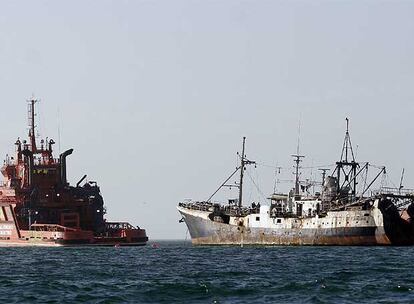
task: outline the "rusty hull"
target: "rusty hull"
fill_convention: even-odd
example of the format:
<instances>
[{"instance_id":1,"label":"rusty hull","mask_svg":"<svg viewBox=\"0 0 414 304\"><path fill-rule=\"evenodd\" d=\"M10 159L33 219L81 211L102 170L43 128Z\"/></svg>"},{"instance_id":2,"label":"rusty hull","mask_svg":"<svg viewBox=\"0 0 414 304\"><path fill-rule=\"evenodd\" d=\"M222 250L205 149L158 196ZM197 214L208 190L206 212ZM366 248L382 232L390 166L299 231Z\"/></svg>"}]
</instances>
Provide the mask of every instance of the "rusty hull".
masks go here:
<instances>
[{"instance_id":1,"label":"rusty hull","mask_svg":"<svg viewBox=\"0 0 414 304\"><path fill-rule=\"evenodd\" d=\"M351 245L355 246L390 245L392 244L386 235L383 226L351 227L325 228L303 228L299 226L296 228L262 228L239 226L227 224L211 221L208 217L208 212L197 211L196 215L190 210L179 207L179 211L182 215L188 227L194 245Z\"/></svg>"}]
</instances>

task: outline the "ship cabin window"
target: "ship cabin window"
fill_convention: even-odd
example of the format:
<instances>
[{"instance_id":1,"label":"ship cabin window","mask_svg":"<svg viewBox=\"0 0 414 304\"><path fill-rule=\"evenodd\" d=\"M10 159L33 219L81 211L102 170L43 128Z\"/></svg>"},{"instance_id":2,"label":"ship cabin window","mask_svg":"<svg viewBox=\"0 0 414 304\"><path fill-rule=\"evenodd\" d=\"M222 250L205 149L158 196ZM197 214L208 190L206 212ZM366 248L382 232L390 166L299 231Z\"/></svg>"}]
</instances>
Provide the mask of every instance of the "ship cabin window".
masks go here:
<instances>
[{"instance_id":1,"label":"ship cabin window","mask_svg":"<svg viewBox=\"0 0 414 304\"><path fill-rule=\"evenodd\" d=\"M279 217L277 220L277 223L281 223L281 219Z\"/></svg>"},{"instance_id":2,"label":"ship cabin window","mask_svg":"<svg viewBox=\"0 0 414 304\"><path fill-rule=\"evenodd\" d=\"M256 221L260 221L260 217L256 217Z\"/></svg>"}]
</instances>

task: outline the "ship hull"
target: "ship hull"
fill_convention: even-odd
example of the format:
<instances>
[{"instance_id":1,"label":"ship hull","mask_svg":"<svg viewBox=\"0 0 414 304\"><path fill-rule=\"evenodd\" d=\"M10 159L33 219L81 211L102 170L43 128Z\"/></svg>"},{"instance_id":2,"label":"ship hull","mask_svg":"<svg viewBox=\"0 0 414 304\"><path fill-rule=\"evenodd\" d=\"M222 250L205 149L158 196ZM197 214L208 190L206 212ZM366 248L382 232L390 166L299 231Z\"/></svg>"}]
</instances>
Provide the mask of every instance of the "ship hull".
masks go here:
<instances>
[{"instance_id":1,"label":"ship hull","mask_svg":"<svg viewBox=\"0 0 414 304\"><path fill-rule=\"evenodd\" d=\"M68 243L46 242L42 242L44 241L38 242L18 241L4 242L0 241L0 247L112 247L116 246L127 247L134 247L145 246L148 242L126 243L115 243L117 242L109 243L110 242L102 243Z\"/></svg>"},{"instance_id":2,"label":"ship hull","mask_svg":"<svg viewBox=\"0 0 414 304\"><path fill-rule=\"evenodd\" d=\"M18 239L12 240L0 240L0 247L111 247L115 246L130 247L146 246L148 238L144 238L140 240L133 242L128 242L124 240L120 239L106 238L95 240L52 240L36 239L22 240Z\"/></svg>"},{"instance_id":3,"label":"ship hull","mask_svg":"<svg viewBox=\"0 0 414 304\"><path fill-rule=\"evenodd\" d=\"M358 246L390 245L392 244L385 232L383 225L372 224L369 226L360 226L305 228L301 224L296 228L280 228L248 227L228 224L211 221L208 217L208 212L190 210L179 207L179 211L183 217L189 230L194 245L299 245L349 245Z\"/></svg>"},{"instance_id":4,"label":"ship hull","mask_svg":"<svg viewBox=\"0 0 414 304\"><path fill-rule=\"evenodd\" d=\"M0 221L0 247L59 247L82 246L145 246L148 240L145 229L120 229L111 231L112 235L108 235L97 237L92 231L70 228L58 225L42 224L32 224L33 230L22 230L18 229L17 223L11 219L8 221ZM13 214L11 206L9 206L10 214Z\"/></svg>"}]
</instances>

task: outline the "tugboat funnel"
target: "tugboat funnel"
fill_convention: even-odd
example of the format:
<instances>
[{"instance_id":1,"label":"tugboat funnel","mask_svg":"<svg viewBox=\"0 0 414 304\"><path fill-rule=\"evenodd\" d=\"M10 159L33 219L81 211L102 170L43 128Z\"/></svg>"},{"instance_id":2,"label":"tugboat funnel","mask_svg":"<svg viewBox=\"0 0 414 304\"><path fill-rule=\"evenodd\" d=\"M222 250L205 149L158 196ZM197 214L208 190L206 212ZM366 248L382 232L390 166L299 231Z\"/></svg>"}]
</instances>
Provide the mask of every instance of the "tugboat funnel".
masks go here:
<instances>
[{"instance_id":1,"label":"tugboat funnel","mask_svg":"<svg viewBox=\"0 0 414 304\"><path fill-rule=\"evenodd\" d=\"M60 155L61 175L61 181L63 185L66 185L67 183L66 164L66 157L72 154L73 153L73 149L70 149L64 152Z\"/></svg>"}]
</instances>

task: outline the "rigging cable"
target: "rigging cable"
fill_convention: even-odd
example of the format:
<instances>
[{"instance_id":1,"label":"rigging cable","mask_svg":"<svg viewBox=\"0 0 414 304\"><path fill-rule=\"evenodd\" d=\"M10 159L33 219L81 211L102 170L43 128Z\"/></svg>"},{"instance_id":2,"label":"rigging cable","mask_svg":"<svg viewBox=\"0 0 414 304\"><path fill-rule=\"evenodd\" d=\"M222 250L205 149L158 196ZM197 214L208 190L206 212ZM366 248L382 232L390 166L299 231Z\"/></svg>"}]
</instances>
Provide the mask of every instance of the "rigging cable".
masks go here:
<instances>
[{"instance_id":1,"label":"rigging cable","mask_svg":"<svg viewBox=\"0 0 414 304\"><path fill-rule=\"evenodd\" d=\"M249 169L247 170L246 171L249 178L252 182L253 184L256 188L258 192L264 199L266 201L267 198L266 197L260 189L252 177L249 171Z\"/></svg>"},{"instance_id":2,"label":"rigging cable","mask_svg":"<svg viewBox=\"0 0 414 304\"><path fill-rule=\"evenodd\" d=\"M260 162L256 162L256 163L258 166L267 167L279 170L285 170L289 169L290 171L290 167L282 167L268 164ZM333 167L337 164L329 164L327 165L322 165L312 166L302 167L302 169L313 169L327 167Z\"/></svg>"}]
</instances>

